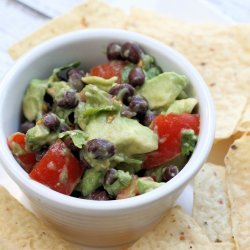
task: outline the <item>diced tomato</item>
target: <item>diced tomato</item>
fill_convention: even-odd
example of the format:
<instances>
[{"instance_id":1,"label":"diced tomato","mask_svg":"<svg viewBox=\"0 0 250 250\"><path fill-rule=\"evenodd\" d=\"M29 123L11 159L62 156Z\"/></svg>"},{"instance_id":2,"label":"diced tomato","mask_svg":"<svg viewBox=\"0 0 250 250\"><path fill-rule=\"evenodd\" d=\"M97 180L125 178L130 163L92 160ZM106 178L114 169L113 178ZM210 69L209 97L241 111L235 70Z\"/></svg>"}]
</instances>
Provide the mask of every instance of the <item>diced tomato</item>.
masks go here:
<instances>
[{"instance_id":1,"label":"diced tomato","mask_svg":"<svg viewBox=\"0 0 250 250\"><path fill-rule=\"evenodd\" d=\"M114 77L112 76L117 76L118 78L118 83L121 83L121 74L122 70L126 64L125 62L121 61L112 61L106 64L101 64L95 67L90 70L90 74L93 76L98 76L107 79Z\"/></svg>"},{"instance_id":2,"label":"diced tomato","mask_svg":"<svg viewBox=\"0 0 250 250\"><path fill-rule=\"evenodd\" d=\"M26 144L25 139L26 135L22 133L18 132L12 134L7 140L8 145L13 154L14 155L15 155L18 161L25 171L29 173L36 162L36 154L33 152L29 152L26 147Z\"/></svg>"},{"instance_id":3,"label":"diced tomato","mask_svg":"<svg viewBox=\"0 0 250 250\"><path fill-rule=\"evenodd\" d=\"M83 173L83 169L80 164L80 163L70 151L62 140L58 139L54 144L50 146L48 150L41 160L35 166L31 172L30 177L34 180L48 186L49 187L54 190L67 195L70 195L77 184Z\"/></svg>"},{"instance_id":4,"label":"diced tomato","mask_svg":"<svg viewBox=\"0 0 250 250\"><path fill-rule=\"evenodd\" d=\"M159 138L158 149L155 151L147 154L143 166L146 169L155 167L160 165L172 159L181 153L181 133L182 129L193 129L197 136L199 132L199 128L200 120L198 114L168 114L166 115L160 115L155 118L152 123L152 129L157 133Z\"/></svg>"}]
</instances>

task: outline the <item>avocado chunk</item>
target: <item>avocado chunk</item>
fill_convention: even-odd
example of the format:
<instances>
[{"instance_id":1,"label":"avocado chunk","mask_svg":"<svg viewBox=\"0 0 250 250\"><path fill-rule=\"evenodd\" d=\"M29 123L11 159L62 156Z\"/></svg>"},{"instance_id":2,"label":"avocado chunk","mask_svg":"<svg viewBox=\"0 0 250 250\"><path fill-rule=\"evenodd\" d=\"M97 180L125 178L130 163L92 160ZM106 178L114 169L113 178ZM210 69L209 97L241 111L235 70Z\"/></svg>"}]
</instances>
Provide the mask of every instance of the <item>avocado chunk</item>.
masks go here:
<instances>
[{"instance_id":1,"label":"avocado chunk","mask_svg":"<svg viewBox=\"0 0 250 250\"><path fill-rule=\"evenodd\" d=\"M32 80L28 87L24 96L22 106L24 115L27 120L31 121L35 120L41 116L42 116L44 98L47 86L47 81L45 80L41 80L36 79Z\"/></svg>"},{"instance_id":2,"label":"avocado chunk","mask_svg":"<svg viewBox=\"0 0 250 250\"><path fill-rule=\"evenodd\" d=\"M97 160L93 158L92 158L90 154L86 153L86 152L85 150L83 154L85 159L90 166L95 169L99 171L106 170L111 167L111 164L112 158L110 159L101 160Z\"/></svg>"},{"instance_id":3,"label":"avocado chunk","mask_svg":"<svg viewBox=\"0 0 250 250\"><path fill-rule=\"evenodd\" d=\"M105 91L109 91L109 90L115 83L118 79L115 75L114 77L107 79L105 79L101 77L95 76L86 76L82 78L82 81L87 84L91 84L96 86L100 89L104 90Z\"/></svg>"},{"instance_id":4,"label":"avocado chunk","mask_svg":"<svg viewBox=\"0 0 250 250\"><path fill-rule=\"evenodd\" d=\"M87 103L93 107L95 107L111 105L113 104L112 96L106 92L107 91L102 90L96 86L91 84L88 85L80 92L84 95L86 99L86 103Z\"/></svg>"},{"instance_id":5,"label":"avocado chunk","mask_svg":"<svg viewBox=\"0 0 250 250\"><path fill-rule=\"evenodd\" d=\"M169 107L166 112L163 111L162 113L166 114L173 113L178 114L187 113L191 113L194 108L197 104L198 103L197 99L193 98L186 98L188 99L176 100L169 106Z\"/></svg>"},{"instance_id":6,"label":"avocado chunk","mask_svg":"<svg viewBox=\"0 0 250 250\"><path fill-rule=\"evenodd\" d=\"M92 193L93 192L102 185L102 181L104 176L104 172L96 170L97 169L87 169L84 174L82 179L80 183L80 189L84 197Z\"/></svg>"},{"instance_id":7,"label":"avocado chunk","mask_svg":"<svg viewBox=\"0 0 250 250\"><path fill-rule=\"evenodd\" d=\"M97 114L104 113L114 113L119 111L121 107L120 103L117 101L112 99L110 95L106 92L93 85L89 84L91 85L87 85L82 91L81 94L85 97L86 101L87 102L80 102L76 108L75 111L75 118L80 128L84 130L90 119L92 117L96 116Z\"/></svg>"},{"instance_id":8,"label":"avocado chunk","mask_svg":"<svg viewBox=\"0 0 250 250\"><path fill-rule=\"evenodd\" d=\"M111 196L115 196L119 193L125 188L129 186L132 180L132 176L127 172L121 171L123 170L118 170L116 174L116 178L117 178L115 182L109 185L108 184L104 184L104 188Z\"/></svg>"},{"instance_id":9,"label":"avocado chunk","mask_svg":"<svg viewBox=\"0 0 250 250\"><path fill-rule=\"evenodd\" d=\"M188 98L188 95L184 90L177 96L176 100L179 100Z\"/></svg>"},{"instance_id":10,"label":"avocado chunk","mask_svg":"<svg viewBox=\"0 0 250 250\"><path fill-rule=\"evenodd\" d=\"M166 183L161 183L155 182L152 178L148 177L140 177L142 178L138 178L137 183L138 190L139 194L143 194L159 187L165 184Z\"/></svg>"},{"instance_id":11,"label":"avocado chunk","mask_svg":"<svg viewBox=\"0 0 250 250\"><path fill-rule=\"evenodd\" d=\"M40 147L46 144L50 144L54 142L58 137L58 133L56 132L50 132L49 129L42 124L37 124L37 125L27 131L26 136L26 143L28 148L32 151L38 150Z\"/></svg>"},{"instance_id":12,"label":"avocado chunk","mask_svg":"<svg viewBox=\"0 0 250 250\"><path fill-rule=\"evenodd\" d=\"M116 154L113 158L114 161L117 162L116 168L131 173L129 174L134 174L141 170L142 168L142 164L145 157L145 155L134 155L129 157L123 154Z\"/></svg>"},{"instance_id":13,"label":"avocado chunk","mask_svg":"<svg viewBox=\"0 0 250 250\"><path fill-rule=\"evenodd\" d=\"M48 86L47 93L53 97L55 99L56 97L60 95L61 96L64 91L70 89L70 87L66 82L62 81L56 81L58 82L53 82L48 84Z\"/></svg>"},{"instance_id":14,"label":"avocado chunk","mask_svg":"<svg viewBox=\"0 0 250 250\"><path fill-rule=\"evenodd\" d=\"M147 100L151 109L154 109L167 106L171 104L177 97L187 85L187 80L186 76L182 75L179 75L174 72L165 72L151 79L146 81L143 85L138 91L138 93L145 97Z\"/></svg>"},{"instance_id":15,"label":"avocado chunk","mask_svg":"<svg viewBox=\"0 0 250 250\"><path fill-rule=\"evenodd\" d=\"M113 116L111 120L107 119L106 115L99 115L90 121L86 128L86 132L89 136L89 140L97 138L105 139L113 143L117 147L118 152L122 152L127 155L142 154L156 150L158 147L158 136L150 129L140 124L138 121L116 115L118 116Z\"/></svg>"},{"instance_id":16,"label":"avocado chunk","mask_svg":"<svg viewBox=\"0 0 250 250\"><path fill-rule=\"evenodd\" d=\"M139 155L133 156L127 156L121 153L116 153L115 155L108 159L102 160L97 160L90 156L92 155L85 151L87 150L82 150L82 154L84 158L88 163L91 167L99 171L106 170L110 168L116 167L118 169L122 170L131 174L133 174L141 170L144 157L144 156Z\"/></svg>"}]
</instances>

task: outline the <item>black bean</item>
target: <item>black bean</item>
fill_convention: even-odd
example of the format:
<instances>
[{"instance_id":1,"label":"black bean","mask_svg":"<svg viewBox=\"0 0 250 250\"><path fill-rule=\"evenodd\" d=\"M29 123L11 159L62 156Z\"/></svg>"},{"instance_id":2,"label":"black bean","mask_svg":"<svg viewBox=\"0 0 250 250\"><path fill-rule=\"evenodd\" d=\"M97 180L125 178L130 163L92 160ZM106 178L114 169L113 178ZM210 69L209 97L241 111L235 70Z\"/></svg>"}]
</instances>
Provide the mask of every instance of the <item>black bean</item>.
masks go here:
<instances>
[{"instance_id":1,"label":"black bean","mask_svg":"<svg viewBox=\"0 0 250 250\"><path fill-rule=\"evenodd\" d=\"M142 120L142 124L145 126L149 126L155 118L156 116L157 115L153 112L148 110L146 114L145 115Z\"/></svg>"},{"instance_id":2,"label":"black bean","mask_svg":"<svg viewBox=\"0 0 250 250\"><path fill-rule=\"evenodd\" d=\"M36 153L36 161L39 162L43 157L46 153L48 149L48 147L44 147L42 148L38 151Z\"/></svg>"},{"instance_id":3,"label":"black bean","mask_svg":"<svg viewBox=\"0 0 250 250\"><path fill-rule=\"evenodd\" d=\"M113 168L110 169L109 168L105 174L104 179L104 184L107 185L112 185L117 179L117 170Z\"/></svg>"},{"instance_id":4,"label":"black bean","mask_svg":"<svg viewBox=\"0 0 250 250\"><path fill-rule=\"evenodd\" d=\"M135 91L135 89L129 84L126 83L122 84L118 84L112 87L109 91L109 92L112 96L116 96L125 103L128 103L128 98L134 95Z\"/></svg>"},{"instance_id":5,"label":"black bean","mask_svg":"<svg viewBox=\"0 0 250 250\"><path fill-rule=\"evenodd\" d=\"M125 59L126 59L131 62L137 64L140 60L140 55L141 51L138 45L134 43L127 42L123 44L121 50L121 56Z\"/></svg>"},{"instance_id":6,"label":"black bean","mask_svg":"<svg viewBox=\"0 0 250 250\"><path fill-rule=\"evenodd\" d=\"M148 105L147 100L143 97L139 95L134 95L136 96L131 97L129 104L129 107L131 111L135 112L139 115L145 115L148 109Z\"/></svg>"},{"instance_id":7,"label":"black bean","mask_svg":"<svg viewBox=\"0 0 250 250\"><path fill-rule=\"evenodd\" d=\"M177 166L171 165L163 169L162 177L162 181L166 182L168 181L178 174L179 171Z\"/></svg>"},{"instance_id":8,"label":"black bean","mask_svg":"<svg viewBox=\"0 0 250 250\"><path fill-rule=\"evenodd\" d=\"M26 134L28 130L34 127L36 125L32 122L27 121L23 123L22 123L20 127L20 132L21 132Z\"/></svg>"},{"instance_id":9,"label":"black bean","mask_svg":"<svg viewBox=\"0 0 250 250\"><path fill-rule=\"evenodd\" d=\"M70 69L68 68L61 70L56 74L59 80L66 81L68 81L68 73Z\"/></svg>"},{"instance_id":10,"label":"black bean","mask_svg":"<svg viewBox=\"0 0 250 250\"><path fill-rule=\"evenodd\" d=\"M110 43L107 48L107 56L108 60L117 60L121 59L121 45L116 43Z\"/></svg>"},{"instance_id":11,"label":"black bean","mask_svg":"<svg viewBox=\"0 0 250 250\"><path fill-rule=\"evenodd\" d=\"M145 80L145 76L144 72L141 67L136 67L134 68L130 71L130 72L128 76L129 84L130 84L135 87L138 86L144 85L143 84Z\"/></svg>"},{"instance_id":12,"label":"black bean","mask_svg":"<svg viewBox=\"0 0 250 250\"><path fill-rule=\"evenodd\" d=\"M55 131L60 125L60 121L56 115L52 113L47 113L49 114L46 114L43 118L44 125L48 128L49 128L50 131Z\"/></svg>"},{"instance_id":13,"label":"black bean","mask_svg":"<svg viewBox=\"0 0 250 250\"><path fill-rule=\"evenodd\" d=\"M73 108L77 106L79 101L78 100L76 96L76 92L72 90L69 90L65 92L62 98L58 101L57 105L60 107L67 109L69 109Z\"/></svg>"},{"instance_id":14,"label":"black bean","mask_svg":"<svg viewBox=\"0 0 250 250\"><path fill-rule=\"evenodd\" d=\"M99 190L95 191L88 196L87 199L95 200L99 201L110 200L110 199L106 191L102 190Z\"/></svg>"},{"instance_id":15,"label":"black bean","mask_svg":"<svg viewBox=\"0 0 250 250\"><path fill-rule=\"evenodd\" d=\"M84 85L83 81L81 80L82 78L85 74L83 70L81 69L71 69L68 73L68 81L72 88L76 90L78 92L79 92L83 89Z\"/></svg>"},{"instance_id":16,"label":"black bean","mask_svg":"<svg viewBox=\"0 0 250 250\"><path fill-rule=\"evenodd\" d=\"M64 137L66 138L63 140L66 145L70 150L75 151L79 150L79 148L75 146L75 145L72 140L70 136L66 136L68 137Z\"/></svg>"},{"instance_id":17,"label":"black bean","mask_svg":"<svg viewBox=\"0 0 250 250\"><path fill-rule=\"evenodd\" d=\"M111 157L115 154L115 147L113 143L107 140L98 138L99 139L93 139L87 142L86 146L87 152L91 154L92 158L96 159L97 160L102 160L107 159Z\"/></svg>"}]
</instances>

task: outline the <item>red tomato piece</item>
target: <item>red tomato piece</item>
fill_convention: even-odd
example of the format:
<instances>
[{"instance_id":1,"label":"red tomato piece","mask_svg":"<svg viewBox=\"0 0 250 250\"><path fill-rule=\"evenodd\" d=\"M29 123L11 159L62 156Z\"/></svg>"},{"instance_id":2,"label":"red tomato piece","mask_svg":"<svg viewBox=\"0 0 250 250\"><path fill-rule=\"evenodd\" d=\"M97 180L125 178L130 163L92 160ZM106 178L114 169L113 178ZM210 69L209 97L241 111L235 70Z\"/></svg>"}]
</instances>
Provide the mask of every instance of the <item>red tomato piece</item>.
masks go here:
<instances>
[{"instance_id":1,"label":"red tomato piece","mask_svg":"<svg viewBox=\"0 0 250 250\"><path fill-rule=\"evenodd\" d=\"M50 146L48 150L41 160L35 166L31 172L30 177L34 180L43 184L49 187L54 190L67 195L70 195L77 184L83 173L83 169L80 164L80 163L70 151L62 140L58 139L54 144Z\"/></svg>"},{"instance_id":2,"label":"red tomato piece","mask_svg":"<svg viewBox=\"0 0 250 250\"><path fill-rule=\"evenodd\" d=\"M148 153L144 162L142 166L146 169L156 167L172 159L181 153L181 133L182 129L193 129L197 136L199 132L199 128L200 120L198 114L168 114L166 115L160 115L155 118L152 123L152 128L158 135L159 139L158 148L156 151Z\"/></svg>"},{"instance_id":3,"label":"red tomato piece","mask_svg":"<svg viewBox=\"0 0 250 250\"><path fill-rule=\"evenodd\" d=\"M112 61L106 64L101 64L95 67L90 70L90 74L93 76L98 76L107 79L114 77L112 76L117 76L118 78L118 83L121 83L121 74L122 70L126 64L125 62L121 61Z\"/></svg>"},{"instance_id":4,"label":"red tomato piece","mask_svg":"<svg viewBox=\"0 0 250 250\"><path fill-rule=\"evenodd\" d=\"M25 139L26 135L22 133L18 132L17 132L13 134L7 139L7 141L8 145L13 154L14 155L15 155L19 163L23 168L25 171L29 173L36 162L36 154L33 152L29 152L26 147L26 144Z\"/></svg>"}]
</instances>

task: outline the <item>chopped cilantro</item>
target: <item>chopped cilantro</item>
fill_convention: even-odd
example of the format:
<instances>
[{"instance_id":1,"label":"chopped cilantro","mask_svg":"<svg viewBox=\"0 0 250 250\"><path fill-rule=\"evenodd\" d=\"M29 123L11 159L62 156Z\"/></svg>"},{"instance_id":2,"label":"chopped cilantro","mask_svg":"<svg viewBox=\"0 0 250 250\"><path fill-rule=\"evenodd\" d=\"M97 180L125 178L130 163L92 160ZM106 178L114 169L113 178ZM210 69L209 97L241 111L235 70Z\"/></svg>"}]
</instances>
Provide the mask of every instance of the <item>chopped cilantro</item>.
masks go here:
<instances>
[{"instance_id":1,"label":"chopped cilantro","mask_svg":"<svg viewBox=\"0 0 250 250\"><path fill-rule=\"evenodd\" d=\"M197 142L197 136L195 134L193 129L183 129L181 133L181 151L182 155L187 156L188 156L193 152Z\"/></svg>"},{"instance_id":2,"label":"chopped cilantro","mask_svg":"<svg viewBox=\"0 0 250 250\"><path fill-rule=\"evenodd\" d=\"M68 131L60 133L58 137L61 138L65 137L66 136L70 136L73 142L76 147L81 148L86 144L87 135L84 131L78 130L71 130L69 131Z\"/></svg>"}]
</instances>

